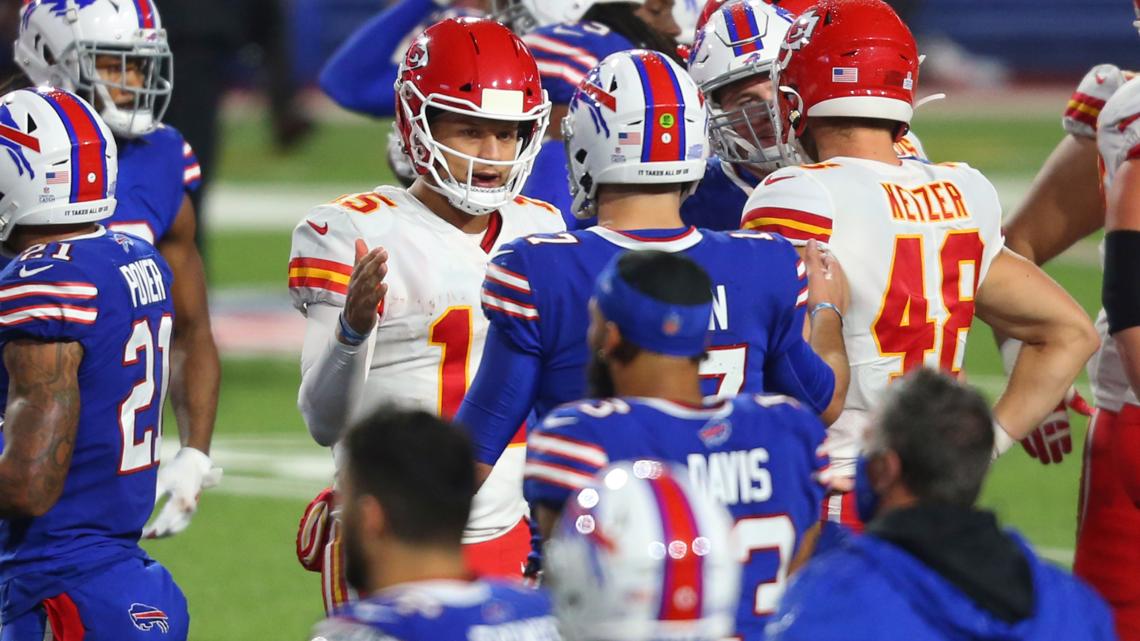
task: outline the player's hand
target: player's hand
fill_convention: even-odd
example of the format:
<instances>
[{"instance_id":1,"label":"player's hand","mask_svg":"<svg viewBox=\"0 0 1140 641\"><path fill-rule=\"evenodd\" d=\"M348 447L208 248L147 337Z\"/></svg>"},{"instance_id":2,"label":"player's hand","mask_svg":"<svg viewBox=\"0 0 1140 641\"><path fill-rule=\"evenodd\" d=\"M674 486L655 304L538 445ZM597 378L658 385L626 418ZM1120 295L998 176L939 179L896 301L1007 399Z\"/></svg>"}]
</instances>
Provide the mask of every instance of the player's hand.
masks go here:
<instances>
[{"instance_id":1,"label":"player's hand","mask_svg":"<svg viewBox=\"0 0 1140 641\"><path fill-rule=\"evenodd\" d=\"M847 280L841 266L835 257L821 248L819 243L813 239L808 241L803 256L808 282L808 295L807 306L809 310L821 303L829 303L835 305L845 315L849 301L849 292Z\"/></svg>"},{"instance_id":2,"label":"player's hand","mask_svg":"<svg viewBox=\"0 0 1140 641\"><path fill-rule=\"evenodd\" d=\"M351 329L363 335L369 335L377 321L377 309L388 290L388 285L383 282L388 270L387 264L388 254L384 248L380 247L369 250L362 238L355 241L355 260L353 272L349 280L344 313L345 319Z\"/></svg>"},{"instance_id":3,"label":"player's hand","mask_svg":"<svg viewBox=\"0 0 1140 641\"><path fill-rule=\"evenodd\" d=\"M306 571L321 572L324 564L324 554L330 538L336 499L335 491L330 487L321 491L307 507L299 522L296 544L297 558Z\"/></svg>"},{"instance_id":4,"label":"player's hand","mask_svg":"<svg viewBox=\"0 0 1140 641\"><path fill-rule=\"evenodd\" d=\"M1023 447L1030 456L1039 460L1042 464L1059 463L1072 451L1071 429L1068 412L1069 408L1081 415L1088 417L1092 415L1092 408L1081 396L1074 387L1070 387L1064 399L1045 420L1042 424L1021 441Z\"/></svg>"},{"instance_id":5,"label":"player's hand","mask_svg":"<svg viewBox=\"0 0 1140 641\"><path fill-rule=\"evenodd\" d=\"M159 469L156 488L157 492L156 504L166 498L166 502L158 513L144 529L143 538L161 538L178 534L188 526L193 515L196 511L201 490L214 487L219 484L222 476L222 469L214 466L208 455L194 448L182 447L173 459L163 464Z\"/></svg>"}]
</instances>

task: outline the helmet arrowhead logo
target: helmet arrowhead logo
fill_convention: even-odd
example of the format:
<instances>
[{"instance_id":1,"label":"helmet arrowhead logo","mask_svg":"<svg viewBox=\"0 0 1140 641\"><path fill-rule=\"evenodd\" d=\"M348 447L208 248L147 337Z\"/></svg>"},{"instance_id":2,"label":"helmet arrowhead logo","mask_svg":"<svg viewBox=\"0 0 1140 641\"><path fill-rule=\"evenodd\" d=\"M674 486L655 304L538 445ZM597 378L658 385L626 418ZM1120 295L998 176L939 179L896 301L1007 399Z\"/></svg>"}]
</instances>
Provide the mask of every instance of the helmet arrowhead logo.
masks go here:
<instances>
[{"instance_id":1,"label":"helmet arrowhead logo","mask_svg":"<svg viewBox=\"0 0 1140 641\"><path fill-rule=\"evenodd\" d=\"M816 9L810 9L801 15L792 25L789 29L781 46L782 50L788 50L792 51L799 50L810 43L811 38L819 22L820 18Z\"/></svg>"},{"instance_id":2,"label":"helmet arrowhead logo","mask_svg":"<svg viewBox=\"0 0 1140 641\"><path fill-rule=\"evenodd\" d=\"M428 66L428 53L425 45L422 40L418 40L411 45L406 54L403 66L405 70L412 70Z\"/></svg>"}]
</instances>

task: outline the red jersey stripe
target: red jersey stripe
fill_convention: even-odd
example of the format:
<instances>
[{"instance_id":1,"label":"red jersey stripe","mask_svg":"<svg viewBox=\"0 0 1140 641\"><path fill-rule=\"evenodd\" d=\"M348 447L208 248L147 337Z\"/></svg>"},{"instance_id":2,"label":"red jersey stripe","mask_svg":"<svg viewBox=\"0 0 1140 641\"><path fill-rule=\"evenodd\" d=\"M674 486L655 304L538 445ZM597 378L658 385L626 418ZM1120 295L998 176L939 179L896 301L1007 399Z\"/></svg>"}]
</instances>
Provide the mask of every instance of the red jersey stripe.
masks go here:
<instances>
[{"instance_id":1,"label":"red jersey stripe","mask_svg":"<svg viewBox=\"0 0 1140 641\"><path fill-rule=\"evenodd\" d=\"M347 286L343 284L330 280L321 278L305 276L303 277L293 277L289 278L289 288L306 288L323 289L344 295L347 295Z\"/></svg>"},{"instance_id":2,"label":"red jersey stripe","mask_svg":"<svg viewBox=\"0 0 1140 641\"><path fill-rule=\"evenodd\" d=\"M289 264L289 269L304 267L316 268L335 272L351 276L354 267L341 263L322 259L301 257L292 259Z\"/></svg>"}]
</instances>

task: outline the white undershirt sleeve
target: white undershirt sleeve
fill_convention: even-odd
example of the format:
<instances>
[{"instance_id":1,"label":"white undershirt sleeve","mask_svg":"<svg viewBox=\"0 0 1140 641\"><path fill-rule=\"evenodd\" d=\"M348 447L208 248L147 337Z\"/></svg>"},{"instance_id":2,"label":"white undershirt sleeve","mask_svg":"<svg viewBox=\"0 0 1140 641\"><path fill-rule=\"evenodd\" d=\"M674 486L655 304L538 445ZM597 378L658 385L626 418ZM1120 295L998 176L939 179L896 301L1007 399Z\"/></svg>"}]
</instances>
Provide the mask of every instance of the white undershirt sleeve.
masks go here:
<instances>
[{"instance_id":1,"label":"white undershirt sleeve","mask_svg":"<svg viewBox=\"0 0 1140 641\"><path fill-rule=\"evenodd\" d=\"M314 440L322 446L331 446L338 441L349 422L353 420L363 394L374 349L374 341L371 334L358 346L346 345L337 339L337 329L342 307L324 304L310 304L307 308L306 332L301 360L301 382L298 395L298 407Z\"/></svg>"}]
</instances>

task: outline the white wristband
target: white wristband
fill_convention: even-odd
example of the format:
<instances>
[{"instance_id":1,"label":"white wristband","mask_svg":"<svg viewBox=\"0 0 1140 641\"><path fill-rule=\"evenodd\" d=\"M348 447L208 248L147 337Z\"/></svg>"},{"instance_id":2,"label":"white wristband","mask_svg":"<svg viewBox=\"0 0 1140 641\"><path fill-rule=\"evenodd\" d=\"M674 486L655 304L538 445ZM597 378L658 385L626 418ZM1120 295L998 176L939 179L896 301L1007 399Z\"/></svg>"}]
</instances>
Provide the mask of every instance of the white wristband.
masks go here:
<instances>
[{"instance_id":1,"label":"white wristband","mask_svg":"<svg viewBox=\"0 0 1140 641\"><path fill-rule=\"evenodd\" d=\"M995 419L993 423L994 434L993 459L994 461L1012 447L1015 442L1013 438L1008 433Z\"/></svg>"}]
</instances>

